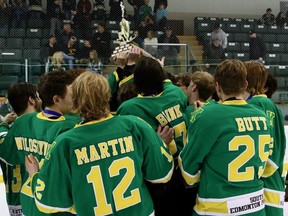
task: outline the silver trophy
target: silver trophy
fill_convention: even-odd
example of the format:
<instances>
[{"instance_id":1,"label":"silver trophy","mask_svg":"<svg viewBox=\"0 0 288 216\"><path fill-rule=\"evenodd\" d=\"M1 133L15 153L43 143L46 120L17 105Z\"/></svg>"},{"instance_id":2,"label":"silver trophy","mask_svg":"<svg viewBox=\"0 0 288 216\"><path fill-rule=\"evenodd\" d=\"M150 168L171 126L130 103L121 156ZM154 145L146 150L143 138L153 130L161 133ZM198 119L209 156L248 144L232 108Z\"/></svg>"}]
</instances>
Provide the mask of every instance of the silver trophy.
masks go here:
<instances>
[{"instance_id":1,"label":"silver trophy","mask_svg":"<svg viewBox=\"0 0 288 216\"><path fill-rule=\"evenodd\" d=\"M115 48L111 56L113 58L115 57L117 53L119 53L131 50L133 47L132 43L131 43L135 37L130 36L130 23L124 17L125 12L125 8L123 4L123 2L121 2L120 5L122 13L122 18L119 24L120 28L120 30L118 33L118 39L116 40L119 45L119 46ZM142 49L142 54L147 57L150 57L156 60L157 60L156 58L149 53Z\"/></svg>"},{"instance_id":2,"label":"silver trophy","mask_svg":"<svg viewBox=\"0 0 288 216\"><path fill-rule=\"evenodd\" d=\"M116 54L124 51L128 51L133 48L133 45L131 43L134 38L135 37L130 36L130 23L124 18L125 8L123 4L123 2L120 3L122 14L122 18L119 24L120 28L120 30L118 33L118 39L116 40L119 45L119 46L115 48L111 57L113 57L112 58L116 56Z\"/></svg>"}]
</instances>

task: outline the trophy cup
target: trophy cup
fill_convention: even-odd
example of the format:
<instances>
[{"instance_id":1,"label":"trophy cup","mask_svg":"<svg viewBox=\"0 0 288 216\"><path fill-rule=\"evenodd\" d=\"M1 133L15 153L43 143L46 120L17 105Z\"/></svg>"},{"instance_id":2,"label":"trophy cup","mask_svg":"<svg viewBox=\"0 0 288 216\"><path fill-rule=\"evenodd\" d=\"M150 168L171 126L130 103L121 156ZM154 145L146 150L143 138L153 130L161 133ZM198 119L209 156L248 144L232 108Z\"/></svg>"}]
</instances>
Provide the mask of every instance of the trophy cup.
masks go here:
<instances>
[{"instance_id":1,"label":"trophy cup","mask_svg":"<svg viewBox=\"0 0 288 216\"><path fill-rule=\"evenodd\" d=\"M123 2L120 3L122 14L122 18L119 24L120 28L120 30L118 33L118 39L116 40L119 45L120 46L116 47L111 56L113 59L116 55L116 54L121 52L128 51L133 48L133 45L131 43L134 38L135 37L130 36L130 25L128 21L124 18L125 8L123 4Z\"/></svg>"},{"instance_id":2,"label":"trophy cup","mask_svg":"<svg viewBox=\"0 0 288 216\"><path fill-rule=\"evenodd\" d=\"M113 58L115 57L117 53L126 52L127 50L127 52L133 48L132 41L135 37L130 36L130 23L124 18L125 8L123 4L123 2L121 2L120 5L122 13L122 18L119 24L120 28L120 30L118 33L118 39L116 40L119 45L119 46L115 48L111 56ZM153 59L157 60L156 58L149 53L147 52L143 49L141 49L144 56L153 58Z\"/></svg>"}]
</instances>

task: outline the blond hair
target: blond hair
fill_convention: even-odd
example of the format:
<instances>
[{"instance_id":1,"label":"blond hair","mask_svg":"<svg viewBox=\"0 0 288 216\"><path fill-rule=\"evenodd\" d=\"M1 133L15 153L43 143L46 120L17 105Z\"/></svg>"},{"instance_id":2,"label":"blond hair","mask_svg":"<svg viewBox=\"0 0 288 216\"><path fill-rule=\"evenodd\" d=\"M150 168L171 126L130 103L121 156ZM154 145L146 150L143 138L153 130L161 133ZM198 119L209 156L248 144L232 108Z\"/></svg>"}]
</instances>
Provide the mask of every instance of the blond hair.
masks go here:
<instances>
[{"instance_id":1,"label":"blond hair","mask_svg":"<svg viewBox=\"0 0 288 216\"><path fill-rule=\"evenodd\" d=\"M268 75L268 73L265 67L260 63L256 61L245 61L244 64L247 70L247 80L248 84L247 89L246 91L253 95L255 95L264 94L265 90L265 86Z\"/></svg>"},{"instance_id":2,"label":"blond hair","mask_svg":"<svg viewBox=\"0 0 288 216\"><path fill-rule=\"evenodd\" d=\"M56 51L58 52L55 52L51 58L51 64L56 67L62 67L63 64L65 64L64 57L63 58L63 53L60 51Z\"/></svg>"},{"instance_id":3,"label":"blond hair","mask_svg":"<svg viewBox=\"0 0 288 216\"><path fill-rule=\"evenodd\" d=\"M76 113L80 113L81 116L86 120L97 120L102 118L107 117L110 111L109 107L110 91L109 85L107 80L104 76L97 74L89 72L84 72L76 78L72 85L72 90L73 94L72 99L74 107Z\"/></svg>"},{"instance_id":4,"label":"blond hair","mask_svg":"<svg viewBox=\"0 0 288 216\"><path fill-rule=\"evenodd\" d=\"M201 71L197 71L190 75L190 77L191 81L197 86L199 94L199 98L204 101L206 101L212 95L215 90L215 85L214 78L210 73Z\"/></svg>"}]
</instances>

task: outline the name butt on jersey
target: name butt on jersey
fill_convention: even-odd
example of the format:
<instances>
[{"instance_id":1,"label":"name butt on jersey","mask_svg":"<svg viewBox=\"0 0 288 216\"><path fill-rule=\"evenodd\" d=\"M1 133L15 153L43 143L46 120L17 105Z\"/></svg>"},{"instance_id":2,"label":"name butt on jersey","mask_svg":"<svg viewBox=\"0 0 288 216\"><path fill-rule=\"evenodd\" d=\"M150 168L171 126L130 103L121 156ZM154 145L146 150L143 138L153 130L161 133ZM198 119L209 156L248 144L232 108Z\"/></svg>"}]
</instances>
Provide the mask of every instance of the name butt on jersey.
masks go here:
<instances>
[{"instance_id":1,"label":"name butt on jersey","mask_svg":"<svg viewBox=\"0 0 288 216\"><path fill-rule=\"evenodd\" d=\"M105 142L101 142L96 144L91 145L88 147L83 147L80 149L75 149L74 152L77 158L77 165L81 165L98 160L107 158L121 154L132 152L134 151L134 147L132 139L132 135L127 137L119 138L110 140Z\"/></svg>"},{"instance_id":2,"label":"name butt on jersey","mask_svg":"<svg viewBox=\"0 0 288 216\"><path fill-rule=\"evenodd\" d=\"M237 124L238 128L238 132L254 131L255 130L259 131L260 130L265 130L269 129L267 127L266 118L264 117L245 117L243 118L235 118L235 120Z\"/></svg>"}]
</instances>

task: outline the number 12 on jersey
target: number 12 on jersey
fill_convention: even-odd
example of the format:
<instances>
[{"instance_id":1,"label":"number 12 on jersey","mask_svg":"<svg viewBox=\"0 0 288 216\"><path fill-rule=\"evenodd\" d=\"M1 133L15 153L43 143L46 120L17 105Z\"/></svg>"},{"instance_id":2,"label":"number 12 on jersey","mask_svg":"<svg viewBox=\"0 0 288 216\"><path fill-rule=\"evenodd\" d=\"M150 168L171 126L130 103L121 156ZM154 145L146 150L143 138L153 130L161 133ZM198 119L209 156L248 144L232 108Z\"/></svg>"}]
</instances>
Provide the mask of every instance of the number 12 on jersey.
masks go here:
<instances>
[{"instance_id":1,"label":"number 12 on jersey","mask_svg":"<svg viewBox=\"0 0 288 216\"><path fill-rule=\"evenodd\" d=\"M137 204L141 202L140 192L138 187L130 191L130 195L125 197L124 198L124 194L127 190L135 176L135 172L134 161L128 157L124 157L124 158L116 160L112 162L108 169L109 175L111 178L119 175L121 169L127 170L123 177L119 183L114 189L112 193L115 205L116 211L124 209ZM107 201L101 170L99 165L93 166L87 176L87 181L92 184L97 205L94 209L94 215L108 215L113 213L112 207Z\"/></svg>"}]
</instances>

